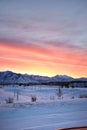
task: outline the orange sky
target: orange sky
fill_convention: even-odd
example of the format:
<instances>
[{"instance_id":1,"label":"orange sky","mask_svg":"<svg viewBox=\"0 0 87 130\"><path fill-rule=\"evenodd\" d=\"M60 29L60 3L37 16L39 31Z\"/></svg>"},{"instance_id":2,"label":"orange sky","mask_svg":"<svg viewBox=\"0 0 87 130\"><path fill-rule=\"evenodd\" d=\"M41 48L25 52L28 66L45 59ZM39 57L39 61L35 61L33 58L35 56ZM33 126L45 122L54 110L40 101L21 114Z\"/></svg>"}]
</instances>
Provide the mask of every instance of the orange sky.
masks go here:
<instances>
[{"instance_id":1,"label":"orange sky","mask_svg":"<svg viewBox=\"0 0 87 130\"><path fill-rule=\"evenodd\" d=\"M13 71L19 73L23 73L34 74L50 76L59 75L68 75L74 77L87 77L87 5L87 1L79 0L80 1L72 0L72 2L69 2L69 0L42 0L44 1L38 0L27 0L25 3L25 0L10 0L12 1L8 2L5 0L0 0L0 71L8 71L6 70Z\"/></svg>"},{"instance_id":2,"label":"orange sky","mask_svg":"<svg viewBox=\"0 0 87 130\"><path fill-rule=\"evenodd\" d=\"M54 46L50 46L50 48L48 48L49 46L46 48L45 48L41 46L24 46L18 47L20 46L14 46L8 45L5 43L0 43L0 70L2 71L7 70L11 70L15 72L22 73L35 74L44 75L53 76L58 74L62 74L62 75L66 74L75 77L79 77L83 76L87 77L87 61L86 52L79 52L81 53L74 52L74 53L62 47L58 48Z\"/></svg>"}]
</instances>

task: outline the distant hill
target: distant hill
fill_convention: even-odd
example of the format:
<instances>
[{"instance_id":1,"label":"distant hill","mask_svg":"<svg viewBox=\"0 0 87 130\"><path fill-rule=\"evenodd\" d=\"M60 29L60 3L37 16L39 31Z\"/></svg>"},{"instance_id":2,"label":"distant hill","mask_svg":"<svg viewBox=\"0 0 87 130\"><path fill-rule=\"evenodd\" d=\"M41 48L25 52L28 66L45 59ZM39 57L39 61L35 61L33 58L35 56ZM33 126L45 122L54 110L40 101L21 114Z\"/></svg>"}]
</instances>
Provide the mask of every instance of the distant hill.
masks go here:
<instances>
[{"instance_id":1,"label":"distant hill","mask_svg":"<svg viewBox=\"0 0 87 130\"><path fill-rule=\"evenodd\" d=\"M0 72L0 83L5 83L3 84L8 83L16 83L14 84L19 83L25 83L23 84L27 83L26 84L30 83L35 84L45 83L54 82L71 82L76 81L80 82L83 81L83 82L87 81L87 78L75 78L65 75L57 75L53 77L42 76L36 75L21 74L12 72L13 71L3 71L5 72Z\"/></svg>"}]
</instances>

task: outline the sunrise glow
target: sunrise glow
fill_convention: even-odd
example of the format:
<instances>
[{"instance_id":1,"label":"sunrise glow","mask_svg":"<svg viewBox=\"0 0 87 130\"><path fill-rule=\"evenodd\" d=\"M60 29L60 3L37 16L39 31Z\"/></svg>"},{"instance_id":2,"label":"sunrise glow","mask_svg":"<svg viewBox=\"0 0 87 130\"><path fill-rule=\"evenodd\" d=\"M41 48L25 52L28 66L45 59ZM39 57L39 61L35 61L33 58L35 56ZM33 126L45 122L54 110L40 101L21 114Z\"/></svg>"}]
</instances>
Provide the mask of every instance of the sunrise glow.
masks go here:
<instances>
[{"instance_id":1,"label":"sunrise glow","mask_svg":"<svg viewBox=\"0 0 87 130\"><path fill-rule=\"evenodd\" d=\"M87 10L86 6L87 2L79 1L80 2L74 0L70 3L68 0L62 2L60 1L55 0L51 1L49 0L45 0L42 2L38 0L37 1L37 2L33 0L31 1L26 1L26 2L22 0L20 1L15 0L14 2L10 0L10 3L6 1L0 1L0 71L10 70L19 73L25 73L39 75L53 76L58 74L65 75L65 74L74 77L87 77L87 22Z\"/></svg>"}]
</instances>

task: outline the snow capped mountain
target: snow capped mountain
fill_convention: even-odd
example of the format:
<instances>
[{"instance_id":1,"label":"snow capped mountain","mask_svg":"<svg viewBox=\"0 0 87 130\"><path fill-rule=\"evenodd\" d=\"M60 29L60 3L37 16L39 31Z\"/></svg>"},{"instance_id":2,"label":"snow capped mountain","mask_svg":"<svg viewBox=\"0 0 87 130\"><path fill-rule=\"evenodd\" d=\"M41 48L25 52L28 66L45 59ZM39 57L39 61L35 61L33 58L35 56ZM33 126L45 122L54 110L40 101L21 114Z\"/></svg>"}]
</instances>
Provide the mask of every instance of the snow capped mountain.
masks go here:
<instances>
[{"instance_id":1,"label":"snow capped mountain","mask_svg":"<svg viewBox=\"0 0 87 130\"><path fill-rule=\"evenodd\" d=\"M33 78L33 77L26 74L21 75L18 79L18 83L40 83L38 81Z\"/></svg>"},{"instance_id":2,"label":"snow capped mountain","mask_svg":"<svg viewBox=\"0 0 87 130\"><path fill-rule=\"evenodd\" d=\"M40 83L49 81L50 78L48 77L35 75L21 74L17 74L13 72L9 71L4 71L6 72L0 72L0 83Z\"/></svg>"},{"instance_id":3,"label":"snow capped mountain","mask_svg":"<svg viewBox=\"0 0 87 130\"><path fill-rule=\"evenodd\" d=\"M56 82L62 82L77 81L87 81L87 78L79 78L75 79L69 76L65 75L57 75L53 77L42 76L34 75L22 74L18 74L10 71L6 71L4 72L0 72L0 83L41 83Z\"/></svg>"},{"instance_id":4,"label":"snow capped mountain","mask_svg":"<svg viewBox=\"0 0 87 130\"><path fill-rule=\"evenodd\" d=\"M39 82L40 83L49 82L50 80L50 78L46 76L33 75L30 75L30 77L33 77L31 78Z\"/></svg>"},{"instance_id":5,"label":"snow capped mountain","mask_svg":"<svg viewBox=\"0 0 87 130\"><path fill-rule=\"evenodd\" d=\"M26 74L17 74L13 72L9 71L4 71L6 72L0 72L0 82L3 83L37 83L37 81L33 79L32 78L32 77Z\"/></svg>"},{"instance_id":6,"label":"snow capped mountain","mask_svg":"<svg viewBox=\"0 0 87 130\"><path fill-rule=\"evenodd\" d=\"M3 83L17 83L17 79L19 78L20 74L17 74L10 71L6 71L4 72L0 72L0 82Z\"/></svg>"},{"instance_id":7,"label":"snow capped mountain","mask_svg":"<svg viewBox=\"0 0 87 130\"><path fill-rule=\"evenodd\" d=\"M57 75L53 77L52 76L52 81L58 82L62 82L73 81L75 79L71 77L66 75Z\"/></svg>"},{"instance_id":8,"label":"snow capped mountain","mask_svg":"<svg viewBox=\"0 0 87 130\"><path fill-rule=\"evenodd\" d=\"M87 81L87 78L83 77L82 78L78 78L74 80L81 81Z\"/></svg>"}]
</instances>

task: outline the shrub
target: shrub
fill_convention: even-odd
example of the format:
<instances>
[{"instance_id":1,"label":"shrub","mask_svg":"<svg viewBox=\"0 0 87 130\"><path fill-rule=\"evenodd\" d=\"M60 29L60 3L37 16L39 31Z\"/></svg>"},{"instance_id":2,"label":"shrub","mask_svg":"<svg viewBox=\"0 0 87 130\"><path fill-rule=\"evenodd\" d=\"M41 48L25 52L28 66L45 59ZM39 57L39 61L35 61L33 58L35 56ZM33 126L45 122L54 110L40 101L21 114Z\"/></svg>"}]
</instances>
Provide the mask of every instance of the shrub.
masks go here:
<instances>
[{"instance_id":1,"label":"shrub","mask_svg":"<svg viewBox=\"0 0 87 130\"><path fill-rule=\"evenodd\" d=\"M11 97L9 97L6 99L5 100L7 104L12 103L13 103L13 98Z\"/></svg>"},{"instance_id":2,"label":"shrub","mask_svg":"<svg viewBox=\"0 0 87 130\"><path fill-rule=\"evenodd\" d=\"M70 98L74 99L76 97L73 96Z\"/></svg>"},{"instance_id":3,"label":"shrub","mask_svg":"<svg viewBox=\"0 0 87 130\"><path fill-rule=\"evenodd\" d=\"M31 99L32 102L36 102L37 98L36 100L36 96L32 96Z\"/></svg>"},{"instance_id":4,"label":"shrub","mask_svg":"<svg viewBox=\"0 0 87 130\"><path fill-rule=\"evenodd\" d=\"M80 98L87 98L87 94L83 94L78 97Z\"/></svg>"}]
</instances>

